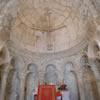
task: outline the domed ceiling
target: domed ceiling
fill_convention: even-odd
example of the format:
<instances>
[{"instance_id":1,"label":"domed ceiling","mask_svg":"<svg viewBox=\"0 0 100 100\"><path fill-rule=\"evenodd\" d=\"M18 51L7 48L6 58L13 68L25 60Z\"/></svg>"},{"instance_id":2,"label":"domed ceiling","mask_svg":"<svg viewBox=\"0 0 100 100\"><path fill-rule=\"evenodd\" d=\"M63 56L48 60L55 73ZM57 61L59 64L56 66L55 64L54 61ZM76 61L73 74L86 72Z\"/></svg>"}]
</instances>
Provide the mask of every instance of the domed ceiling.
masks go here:
<instances>
[{"instance_id":1,"label":"domed ceiling","mask_svg":"<svg viewBox=\"0 0 100 100\"><path fill-rule=\"evenodd\" d=\"M77 11L73 5L68 3L67 0L25 0L20 0L20 5L22 8L21 12L17 16L12 28L11 35L11 40L12 40L20 46L29 50L36 52L42 53L46 53L51 52L51 53L63 51L70 49L74 47L84 40L86 37L87 29L86 31L86 26L84 22L81 17L80 13Z\"/></svg>"}]
</instances>

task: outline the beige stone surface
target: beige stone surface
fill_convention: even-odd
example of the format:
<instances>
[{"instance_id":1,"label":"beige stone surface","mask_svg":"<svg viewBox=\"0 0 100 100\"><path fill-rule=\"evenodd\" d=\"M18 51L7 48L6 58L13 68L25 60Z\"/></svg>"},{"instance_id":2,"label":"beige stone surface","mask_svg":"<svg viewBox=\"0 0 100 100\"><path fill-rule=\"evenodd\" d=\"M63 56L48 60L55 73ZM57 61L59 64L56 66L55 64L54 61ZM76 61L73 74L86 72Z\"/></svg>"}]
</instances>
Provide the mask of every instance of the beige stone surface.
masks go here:
<instances>
[{"instance_id":1,"label":"beige stone surface","mask_svg":"<svg viewBox=\"0 0 100 100\"><path fill-rule=\"evenodd\" d=\"M25 48L35 52L45 53L48 52L52 52L52 53L66 50L76 46L78 44L83 40L86 38L87 30L87 28L78 10L73 6L72 5L70 6L67 5L67 2L64 3L66 4L61 4L55 0L51 2L50 0L49 0L42 3L39 1L35 4L34 2L32 6L32 7L26 7L26 9L21 12L16 19L11 30L11 40L15 41L21 45ZM26 5L28 6L28 4ZM23 46L24 45L26 46Z\"/></svg>"},{"instance_id":2,"label":"beige stone surface","mask_svg":"<svg viewBox=\"0 0 100 100\"><path fill-rule=\"evenodd\" d=\"M33 100L33 94L37 93L38 81L41 85L50 84L55 84L57 88L60 86L63 80L66 85L68 85L68 88L71 94L71 100L100 100L100 21L99 23L100 17L100 0L0 0L0 100Z\"/></svg>"}]
</instances>

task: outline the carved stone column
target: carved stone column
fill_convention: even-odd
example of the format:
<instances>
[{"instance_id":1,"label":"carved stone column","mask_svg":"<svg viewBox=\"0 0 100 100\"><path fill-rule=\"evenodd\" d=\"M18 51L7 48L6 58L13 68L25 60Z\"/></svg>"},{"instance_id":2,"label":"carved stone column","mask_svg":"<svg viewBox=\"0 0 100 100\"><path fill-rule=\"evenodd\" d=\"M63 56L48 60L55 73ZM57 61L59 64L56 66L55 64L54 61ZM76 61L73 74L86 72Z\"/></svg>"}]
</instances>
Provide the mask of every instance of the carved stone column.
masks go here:
<instances>
[{"instance_id":1,"label":"carved stone column","mask_svg":"<svg viewBox=\"0 0 100 100\"><path fill-rule=\"evenodd\" d=\"M27 72L26 68L27 69L28 68L24 65L26 65L24 62L23 58L21 56L19 57L14 58L14 61L13 59L12 63L16 71L15 76L16 79L17 77L16 81L16 85L17 83L18 85L17 91L14 87L15 95L15 97L13 96L14 99L17 100L16 98L18 98L18 100L26 100L24 99L25 89L25 84Z\"/></svg>"},{"instance_id":2,"label":"carved stone column","mask_svg":"<svg viewBox=\"0 0 100 100\"><path fill-rule=\"evenodd\" d=\"M19 80L20 80L19 93L19 100L24 100L25 94L24 96L25 92L25 85L26 77L26 73L22 73L24 72L20 73Z\"/></svg>"},{"instance_id":3,"label":"carved stone column","mask_svg":"<svg viewBox=\"0 0 100 100\"><path fill-rule=\"evenodd\" d=\"M83 80L82 76L83 78L83 72L81 70L79 73L77 73L78 82L79 90L80 95L79 93L80 96L80 100L86 100L85 94L85 90Z\"/></svg>"},{"instance_id":4,"label":"carved stone column","mask_svg":"<svg viewBox=\"0 0 100 100\"><path fill-rule=\"evenodd\" d=\"M85 94L86 100L95 100L95 98L93 88L92 82L93 78L92 74L90 74L91 70L88 66L85 66L84 70L83 79L85 90Z\"/></svg>"},{"instance_id":5,"label":"carved stone column","mask_svg":"<svg viewBox=\"0 0 100 100\"><path fill-rule=\"evenodd\" d=\"M28 64L27 70L28 68L27 73L27 78L26 85L27 83L26 88L27 91L25 92L27 93L26 100L34 100L34 97L33 97L36 92L37 92L38 82L39 78L38 80L39 76L38 78L38 73L37 66L34 64L30 64L29 66Z\"/></svg>"},{"instance_id":6,"label":"carved stone column","mask_svg":"<svg viewBox=\"0 0 100 100\"><path fill-rule=\"evenodd\" d=\"M11 95L9 99L10 100L18 100L19 94L18 93L19 83L18 74L17 70L14 70L14 71L12 82L11 86L12 85L11 91Z\"/></svg>"},{"instance_id":7,"label":"carved stone column","mask_svg":"<svg viewBox=\"0 0 100 100\"><path fill-rule=\"evenodd\" d=\"M91 68L93 72L96 79L97 86L98 88L99 98L100 100L100 74L98 69L97 68L96 63L95 65L95 60L93 59L89 59L89 62L91 66Z\"/></svg>"},{"instance_id":8,"label":"carved stone column","mask_svg":"<svg viewBox=\"0 0 100 100\"><path fill-rule=\"evenodd\" d=\"M7 64L4 66L5 68L3 71L3 73L1 83L0 96L0 100L4 100L5 98L5 94L7 81L8 75L10 70L10 66L11 65Z\"/></svg>"}]
</instances>

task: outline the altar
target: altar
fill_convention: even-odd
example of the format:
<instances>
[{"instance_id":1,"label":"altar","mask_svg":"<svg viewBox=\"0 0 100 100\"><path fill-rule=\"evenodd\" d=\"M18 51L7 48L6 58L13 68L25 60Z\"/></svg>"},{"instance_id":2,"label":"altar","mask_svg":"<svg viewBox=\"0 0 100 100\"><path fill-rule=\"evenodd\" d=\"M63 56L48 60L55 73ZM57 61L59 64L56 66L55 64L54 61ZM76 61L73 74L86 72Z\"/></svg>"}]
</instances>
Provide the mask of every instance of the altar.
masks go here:
<instances>
[{"instance_id":1,"label":"altar","mask_svg":"<svg viewBox=\"0 0 100 100\"><path fill-rule=\"evenodd\" d=\"M62 100L62 94L61 93L57 93L56 90L56 86L54 85L39 85L38 88L38 93L34 95L34 100Z\"/></svg>"}]
</instances>

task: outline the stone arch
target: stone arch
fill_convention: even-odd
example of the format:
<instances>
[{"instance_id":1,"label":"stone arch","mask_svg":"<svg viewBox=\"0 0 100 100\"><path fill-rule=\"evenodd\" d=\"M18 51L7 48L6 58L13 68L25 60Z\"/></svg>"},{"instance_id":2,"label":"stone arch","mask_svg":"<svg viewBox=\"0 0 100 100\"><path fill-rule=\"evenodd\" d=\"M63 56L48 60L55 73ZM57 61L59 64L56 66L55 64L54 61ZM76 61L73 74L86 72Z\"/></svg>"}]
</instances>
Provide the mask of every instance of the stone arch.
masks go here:
<instances>
[{"instance_id":1,"label":"stone arch","mask_svg":"<svg viewBox=\"0 0 100 100\"><path fill-rule=\"evenodd\" d=\"M67 62L64 69L65 69L64 72L64 84L66 84L68 89L70 92L70 96L71 100L78 100L78 86L77 88L78 85L76 79L77 81L75 74L72 70L73 66L73 63L71 62Z\"/></svg>"},{"instance_id":2,"label":"stone arch","mask_svg":"<svg viewBox=\"0 0 100 100\"><path fill-rule=\"evenodd\" d=\"M33 63L32 63L28 65L27 70L29 73L27 74L26 81L26 91L27 97L26 95L26 100L32 100L33 96L33 94L37 92L38 80L39 80L38 77L38 72L37 65Z\"/></svg>"},{"instance_id":3,"label":"stone arch","mask_svg":"<svg viewBox=\"0 0 100 100\"><path fill-rule=\"evenodd\" d=\"M83 71L83 75L82 78L85 92L85 99L88 100L98 100L99 99L98 92L97 88L96 79L90 65L89 64L88 57L85 55L83 55L80 61L81 67Z\"/></svg>"},{"instance_id":4,"label":"stone arch","mask_svg":"<svg viewBox=\"0 0 100 100\"><path fill-rule=\"evenodd\" d=\"M45 84L52 84L57 85L57 81L59 81L57 79L56 66L52 64L48 64L50 65L47 65L46 69L45 73L46 71L45 78Z\"/></svg>"},{"instance_id":5,"label":"stone arch","mask_svg":"<svg viewBox=\"0 0 100 100\"><path fill-rule=\"evenodd\" d=\"M37 65L33 63L32 63L28 65L27 70L31 71L32 68L32 71L36 70L37 72Z\"/></svg>"},{"instance_id":6,"label":"stone arch","mask_svg":"<svg viewBox=\"0 0 100 100\"><path fill-rule=\"evenodd\" d=\"M54 68L56 73L56 66L52 64L48 64L50 65L47 65L46 70L47 72L49 68Z\"/></svg>"}]
</instances>

